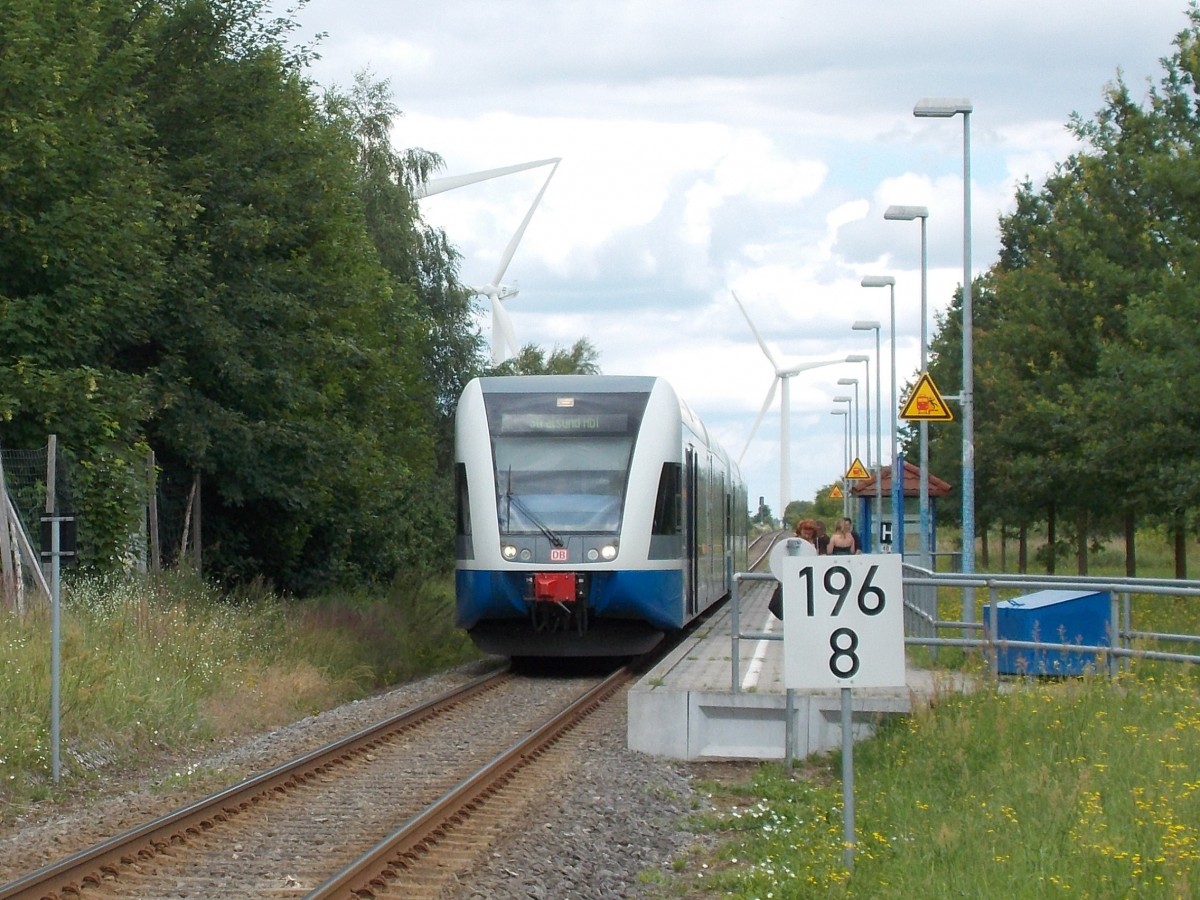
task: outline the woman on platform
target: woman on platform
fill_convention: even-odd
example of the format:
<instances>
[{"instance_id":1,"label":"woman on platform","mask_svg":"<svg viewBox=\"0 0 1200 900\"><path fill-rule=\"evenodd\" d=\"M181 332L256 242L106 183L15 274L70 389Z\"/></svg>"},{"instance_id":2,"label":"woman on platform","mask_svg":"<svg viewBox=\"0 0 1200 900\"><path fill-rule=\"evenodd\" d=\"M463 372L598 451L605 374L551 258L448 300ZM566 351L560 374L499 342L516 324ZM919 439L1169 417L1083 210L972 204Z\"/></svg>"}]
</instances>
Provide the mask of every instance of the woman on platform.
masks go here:
<instances>
[{"instance_id":1,"label":"woman on platform","mask_svg":"<svg viewBox=\"0 0 1200 900\"><path fill-rule=\"evenodd\" d=\"M833 555L854 555L857 551L857 546L854 537L851 532L850 520L846 518L839 518L836 524L834 533L830 536L828 554Z\"/></svg>"}]
</instances>

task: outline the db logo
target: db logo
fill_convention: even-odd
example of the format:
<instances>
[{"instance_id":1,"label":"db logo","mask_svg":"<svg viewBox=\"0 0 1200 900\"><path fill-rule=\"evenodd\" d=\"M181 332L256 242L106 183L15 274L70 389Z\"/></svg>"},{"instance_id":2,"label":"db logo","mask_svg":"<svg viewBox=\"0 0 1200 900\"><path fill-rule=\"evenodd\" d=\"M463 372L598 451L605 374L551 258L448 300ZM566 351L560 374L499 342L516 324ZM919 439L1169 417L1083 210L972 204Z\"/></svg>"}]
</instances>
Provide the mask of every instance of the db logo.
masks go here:
<instances>
[{"instance_id":1,"label":"db logo","mask_svg":"<svg viewBox=\"0 0 1200 900\"><path fill-rule=\"evenodd\" d=\"M550 562L566 562L569 558L568 550L565 548L559 548L558 547L550 549Z\"/></svg>"}]
</instances>

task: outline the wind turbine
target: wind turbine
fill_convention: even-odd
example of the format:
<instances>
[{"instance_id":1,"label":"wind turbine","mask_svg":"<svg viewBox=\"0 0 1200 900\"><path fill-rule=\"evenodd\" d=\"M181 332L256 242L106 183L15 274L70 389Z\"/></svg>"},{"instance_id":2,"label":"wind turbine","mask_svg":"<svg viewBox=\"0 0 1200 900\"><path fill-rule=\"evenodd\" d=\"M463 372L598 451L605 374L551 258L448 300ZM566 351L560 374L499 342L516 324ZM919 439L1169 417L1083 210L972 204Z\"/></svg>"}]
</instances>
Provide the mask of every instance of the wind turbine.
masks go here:
<instances>
[{"instance_id":1,"label":"wind turbine","mask_svg":"<svg viewBox=\"0 0 1200 900\"><path fill-rule=\"evenodd\" d=\"M811 369L844 362L844 358L800 364L785 368L780 365L763 339L736 294L730 291L760 346L774 370L774 377L763 404L747 439L746 445L738 459L740 463L767 411L772 405L777 387L781 387L781 405L780 492L781 500L778 514L782 522L790 494L790 394L789 385L790 379L801 372Z\"/></svg>"},{"instance_id":2,"label":"wind turbine","mask_svg":"<svg viewBox=\"0 0 1200 900\"><path fill-rule=\"evenodd\" d=\"M423 197L487 180L548 165L552 167L529 209L507 246L494 275L488 285L472 288L473 293L489 297L492 313L492 364L499 364L505 357L505 348L513 356L519 352L516 336L510 317L502 302L517 295L518 289L515 282L511 285L502 284L505 273L561 159L552 158L488 170L470 174L436 179L427 182L416 190L417 199Z\"/></svg>"}]
</instances>

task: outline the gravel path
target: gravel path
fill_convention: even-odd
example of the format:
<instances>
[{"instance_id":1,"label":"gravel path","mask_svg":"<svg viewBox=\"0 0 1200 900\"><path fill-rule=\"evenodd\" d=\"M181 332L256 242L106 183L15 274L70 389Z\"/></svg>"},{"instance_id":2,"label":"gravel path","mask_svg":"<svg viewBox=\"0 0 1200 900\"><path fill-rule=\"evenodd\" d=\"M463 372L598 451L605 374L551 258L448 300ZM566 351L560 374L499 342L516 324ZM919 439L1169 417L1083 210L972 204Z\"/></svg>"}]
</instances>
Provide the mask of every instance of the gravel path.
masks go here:
<instances>
[{"instance_id":1,"label":"gravel path","mask_svg":"<svg viewBox=\"0 0 1200 900\"><path fill-rule=\"evenodd\" d=\"M625 746L626 729L625 702L618 702L589 725L587 760L559 783L548 784L544 806L529 819L528 827L494 847L448 898L597 898L656 898L666 896L664 885L674 862L712 843L710 838L688 831L685 818L706 806L705 798L692 789L696 773L709 770L628 751ZM160 759L137 771L107 773L83 793L60 804L35 806L0 831L0 883L307 751L328 740L437 695L484 672L490 664L477 664L407 685L220 748L205 747L194 755ZM187 787L167 788L176 782Z\"/></svg>"}]
</instances>

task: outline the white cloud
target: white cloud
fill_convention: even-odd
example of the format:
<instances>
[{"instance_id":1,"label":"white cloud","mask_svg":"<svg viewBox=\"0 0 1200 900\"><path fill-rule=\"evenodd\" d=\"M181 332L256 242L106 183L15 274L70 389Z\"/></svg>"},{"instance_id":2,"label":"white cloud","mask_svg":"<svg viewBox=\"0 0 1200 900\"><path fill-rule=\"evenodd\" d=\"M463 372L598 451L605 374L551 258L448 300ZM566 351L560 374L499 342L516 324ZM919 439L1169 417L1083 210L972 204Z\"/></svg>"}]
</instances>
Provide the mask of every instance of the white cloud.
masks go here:
<instances>
[{"instance_id":1,"label":"white cloud","mask_svg":"<svg viewBox=\"0 0 1200 900\"><path fill-rule=\"evenodd\" d=\"M522 289L510 307L519 340L566 347L584 335L598 348L604 371L662 374L737 455L770 385L770 367L728 293L735 289L780 360L815 360L864 351L869 336L849 330L855 318L887 320L886 292L860 287L863 273L896 277L898 369L902 383L919 364L920 225L882 220L891 203L928 206L928 308L930 325L962 280L962 120L916 120L911 107L922 96L971 97L973 271L983 271L998 253L997 216L1011 209L1015 185L1029 176L1036 184L1077 146L1065 125L1073 111L1091 116L1120 67L1137 96L1188 21L1180 0L1013 0L1004 4L876 0L824 5L681 0L608 4L600 17L592 7L549 0L449 0L420 9L384 0L314 0L300 10L301 34L328 31L313 77L345 85L364 67L389 80L403 116L394 129L397 146L421 146L445 156L449 175L558 156L561 163L508 271ZM421 209L461 249L466 282L487 281L546 176L536 170L425 199ZM860 366L813 370L793 384L793 488L806 497L839 474L843 438L837 419L829 414L837 380ZM751 497L778 506L778 399L745 455Z\"/></svg>"}]
</instances>

